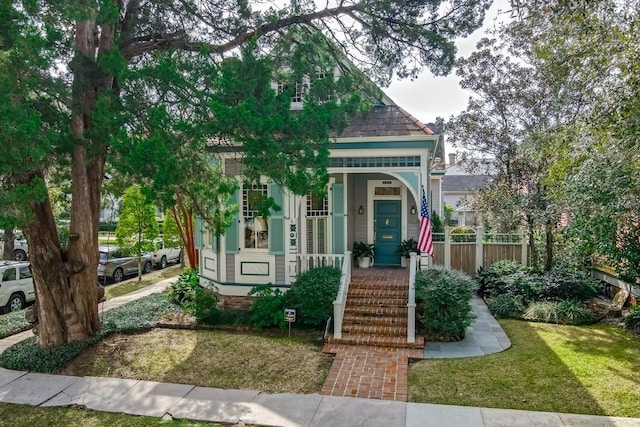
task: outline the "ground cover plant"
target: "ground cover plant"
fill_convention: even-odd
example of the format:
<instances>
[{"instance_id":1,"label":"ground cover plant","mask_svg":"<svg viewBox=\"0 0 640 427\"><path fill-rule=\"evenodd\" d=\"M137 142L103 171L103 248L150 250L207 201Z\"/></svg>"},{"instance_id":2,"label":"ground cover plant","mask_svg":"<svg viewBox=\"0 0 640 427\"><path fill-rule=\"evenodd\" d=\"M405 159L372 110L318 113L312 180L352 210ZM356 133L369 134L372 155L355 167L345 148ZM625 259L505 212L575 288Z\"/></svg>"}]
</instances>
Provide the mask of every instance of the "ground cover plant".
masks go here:
<instances>
[{"instance_id":1,"label":"ground cover plant","mask_svg":"<svg viewBox=\"0 0 640 427\"><path fill-rule=\"evenodd\" d=\"M413 364L409 371L409 400L415 402L544 411L635 417L640 417L640 391L637 380L640 369L640 342L634 335L615 327L603 325L579 326L526 322L514 320L499 320L514 345L508 350L497 354L476 358L427 360Z\"/></svg>"},{"instance_id":2,"label":"ground cover plant","mask_svg":"<svg viewBox=\"0 0 640 427\"><path fill-rule=\"evenodd\" d=\"M585 303L598 294L597 282L586 273L567 266L558 266L547 272L524 266L514 260L503 260L495 263L486 269L480 270L476 276L479 287L479 293L486 301L491 312L497 317L523 319L534 321L568 324L582 324L591 323L597 318L587 307Z\"/></svg>"},{"instance_id":3,"label":"ground cover plant","mask_svg":"<svg viewBox=\"0 0 640 427\"><path fill-rule=\"evenodd\" d=\"M92 339L82 342L71 343L52 349L43 349L36 344L35 337L31 337L12 346L0 354L0 366L9 369L49 373L57 371L75 357L80 354L88 348L115 333L129 333L152 327L167 314L179 311L179 307L169 302L165 294L152 294L152 295L135 300L124 305L107 311L102 316L102 328Z\"/></svg>"},{"instance_id":4,"label":"ground cover plant","mask_svg":"<svg viewBox=\"0 0 640 427\"><path fill-rule=\"evenodd\" d=\"M189 384L206 387L258 390L271 393L318 393L328 373L332 358L321 352L321 333L295 330L289 339L287 332L279 331L274 334L235 333L215 330L181 330L157 328L151 331L133 335L115 334L85 352L60 372L69 375L112 377Z\"/></svg>"},{"instance_id":5,"label":"ground cover plant","mask_svg":"<svg viewBox=\"0 0 640 427\"><path fill-rule=\"evenodd\" d=\"M31 324L26 321L24 309L17 311L11 312L1 315L0 316L0 338L4 338L29 329L31 328Z\"/></svg>"},{"instance_id":6,"label":"ground cover plant","mask_svg":"<svg viewBox=\"0 0 640 427\"><path fill-rule=\"evenodd\" d=\"M473 280L463 272L439 266L433 266L426 270L419 271L416 276L415 286L416 290L416 302L418 306L418 317L428 334L430 339L443 340L464 338L465 330L473 321L470 302L476 286Z\"/></svg>"}]
</instances>

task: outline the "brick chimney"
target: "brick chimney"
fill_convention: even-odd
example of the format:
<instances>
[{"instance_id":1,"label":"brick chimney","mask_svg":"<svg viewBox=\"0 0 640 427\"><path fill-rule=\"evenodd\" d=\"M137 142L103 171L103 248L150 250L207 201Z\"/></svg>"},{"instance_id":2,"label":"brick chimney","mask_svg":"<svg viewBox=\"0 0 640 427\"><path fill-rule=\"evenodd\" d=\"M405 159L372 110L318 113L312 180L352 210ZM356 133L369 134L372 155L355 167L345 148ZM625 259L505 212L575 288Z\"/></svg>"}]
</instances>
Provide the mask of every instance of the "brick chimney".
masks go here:
<instances>
[{"instance_id":1,"label":"brick chimney","mask_svg":"<svg viewBox=\"0 0 640 427\"><path fill-rule=\"evenodd\" d=\"M449 155L448 153L449 161L449 166L452 166L456 164L456 153L450 153Z\"/></svg>"}]
</instances>

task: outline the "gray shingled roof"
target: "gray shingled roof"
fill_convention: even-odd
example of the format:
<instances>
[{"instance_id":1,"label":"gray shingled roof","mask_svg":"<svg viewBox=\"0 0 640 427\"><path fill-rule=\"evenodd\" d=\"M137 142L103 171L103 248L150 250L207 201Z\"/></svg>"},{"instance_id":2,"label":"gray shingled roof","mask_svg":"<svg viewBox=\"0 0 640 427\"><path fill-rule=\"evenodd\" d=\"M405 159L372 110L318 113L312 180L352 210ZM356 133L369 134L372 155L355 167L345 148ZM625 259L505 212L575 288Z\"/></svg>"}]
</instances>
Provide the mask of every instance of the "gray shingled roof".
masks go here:
<instances>
[{"instance_id":1,"label":"gray shingled roof","mask_svg":"<svg viewBox=\"0 0 640 427\"><path fill-rule=\"evenodd\" d=\"M351 118L349 126L342 132L338 135L332 135L340 138L357 137L400 136L432 135L433 133L429 128L402 109L395 105L377 105L372 108L371 114L364 116L358 116Z\"/></svg>"},{"instance_id":2,"label":"gray shingled roof","mask_svg":"<svg viewBox=\"0 0 640 427\"><path fill-rule=\"evenodd\" d=\"M442 192L463 192L475 189L481 189L486 187L489 183L490 177L485 175L444 175L442 182Z\"/></svg>"}]
</instances>

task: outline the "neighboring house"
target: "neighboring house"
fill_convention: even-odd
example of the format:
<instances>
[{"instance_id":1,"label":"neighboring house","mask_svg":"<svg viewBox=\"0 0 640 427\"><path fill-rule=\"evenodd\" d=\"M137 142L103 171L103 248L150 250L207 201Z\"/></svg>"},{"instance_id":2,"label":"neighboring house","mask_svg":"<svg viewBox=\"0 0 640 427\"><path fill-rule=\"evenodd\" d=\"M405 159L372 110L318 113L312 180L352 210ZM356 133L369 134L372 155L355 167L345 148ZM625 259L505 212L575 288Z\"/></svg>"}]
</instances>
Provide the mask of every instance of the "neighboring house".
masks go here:
<instances>
[{"instance_id":1,"label":"neighboring house","mask_svg":"<svg viewBox=\"0 0 640 427\"><path fill-rule=\"evenodd\" d=\"M442 181L442 197L443 203L449 205L453 208L452 221L450 225L457 226L478 226L476 213L469 203L477 191L484 188L488 185L490 179L489 175L471 174L465 171L465 169L456 163L456 155L452 153L449 156L449 163L446 168ZM444 209L441 211L444 216Z\"/></svg>"},{"instance_id":2,"label":"neighboring house","mask_svg":"<svg viewBox=\"0 0 640 427\"><path fill-rule=\"evenodd\" d=\"M246 295L252 285L270 283L283 287L290 286L304 266L331 263L338 265L340 258L357 240L375 244L375 265L400 266L400 257L396 252L402 240L418 235L421 187L428 193L431 206L440 209L440 175L431 176L431 167L439 138L432 130L385 97L367 116L353 118L348 127L331 144L328 170L330 178L326 197L298 196L267 180L246 189L241 182L235 198L240 204L239 212L223 236L216 237L208 233L200 220L196 219L196 247L200 253L200 272L202 277L215 282L221 295ZM274 213L266 220L257 217L249 202L248 191L259 191L272 197L282 210ZM225 174L241 176L242 165L237 153L230 153L223 163ZM430 191L434 185L438 191Z\"/></svg>"}]
</instances>

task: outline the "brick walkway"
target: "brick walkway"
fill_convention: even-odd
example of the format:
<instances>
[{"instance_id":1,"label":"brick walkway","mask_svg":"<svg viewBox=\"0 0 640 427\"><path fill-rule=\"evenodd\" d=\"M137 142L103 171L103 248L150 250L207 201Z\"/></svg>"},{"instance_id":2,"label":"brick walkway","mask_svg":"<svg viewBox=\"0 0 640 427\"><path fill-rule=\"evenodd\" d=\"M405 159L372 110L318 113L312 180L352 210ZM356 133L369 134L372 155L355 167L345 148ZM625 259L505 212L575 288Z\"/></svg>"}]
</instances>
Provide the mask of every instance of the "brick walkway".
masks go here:
<instances>
[{"instance_id":1,"label":"brick walkway","mask_svg":"<svg viewBox=\"0 0 640 427\"><path fill-rule=\"evenodd\" d=\"M408 290L408 271L404 269L354 269L345 314L345 325L342 330L357 331L358 335L343 334L343 343L337 343L331 338L322 351L336 355L330 371L321 391L322 395L355 397L390 400L407 401L408 395L407 379L409 358L423 358L423 344L418 344L418 348L397 348L406 346L406 294ZM375 317L376 324L389 326L360 326L356 320L365 318L371 321ZM370 335L383 331L395 335L394 330L399 327L403 330L396 336ZM354 345L359 343L377 344L379 345ZM403 297L404 301L397 301L399 294ZM350 317L356 323L349 326ZM369 301L370 298L378 298L378 301Z\"/></svg>"}]
</instances>

